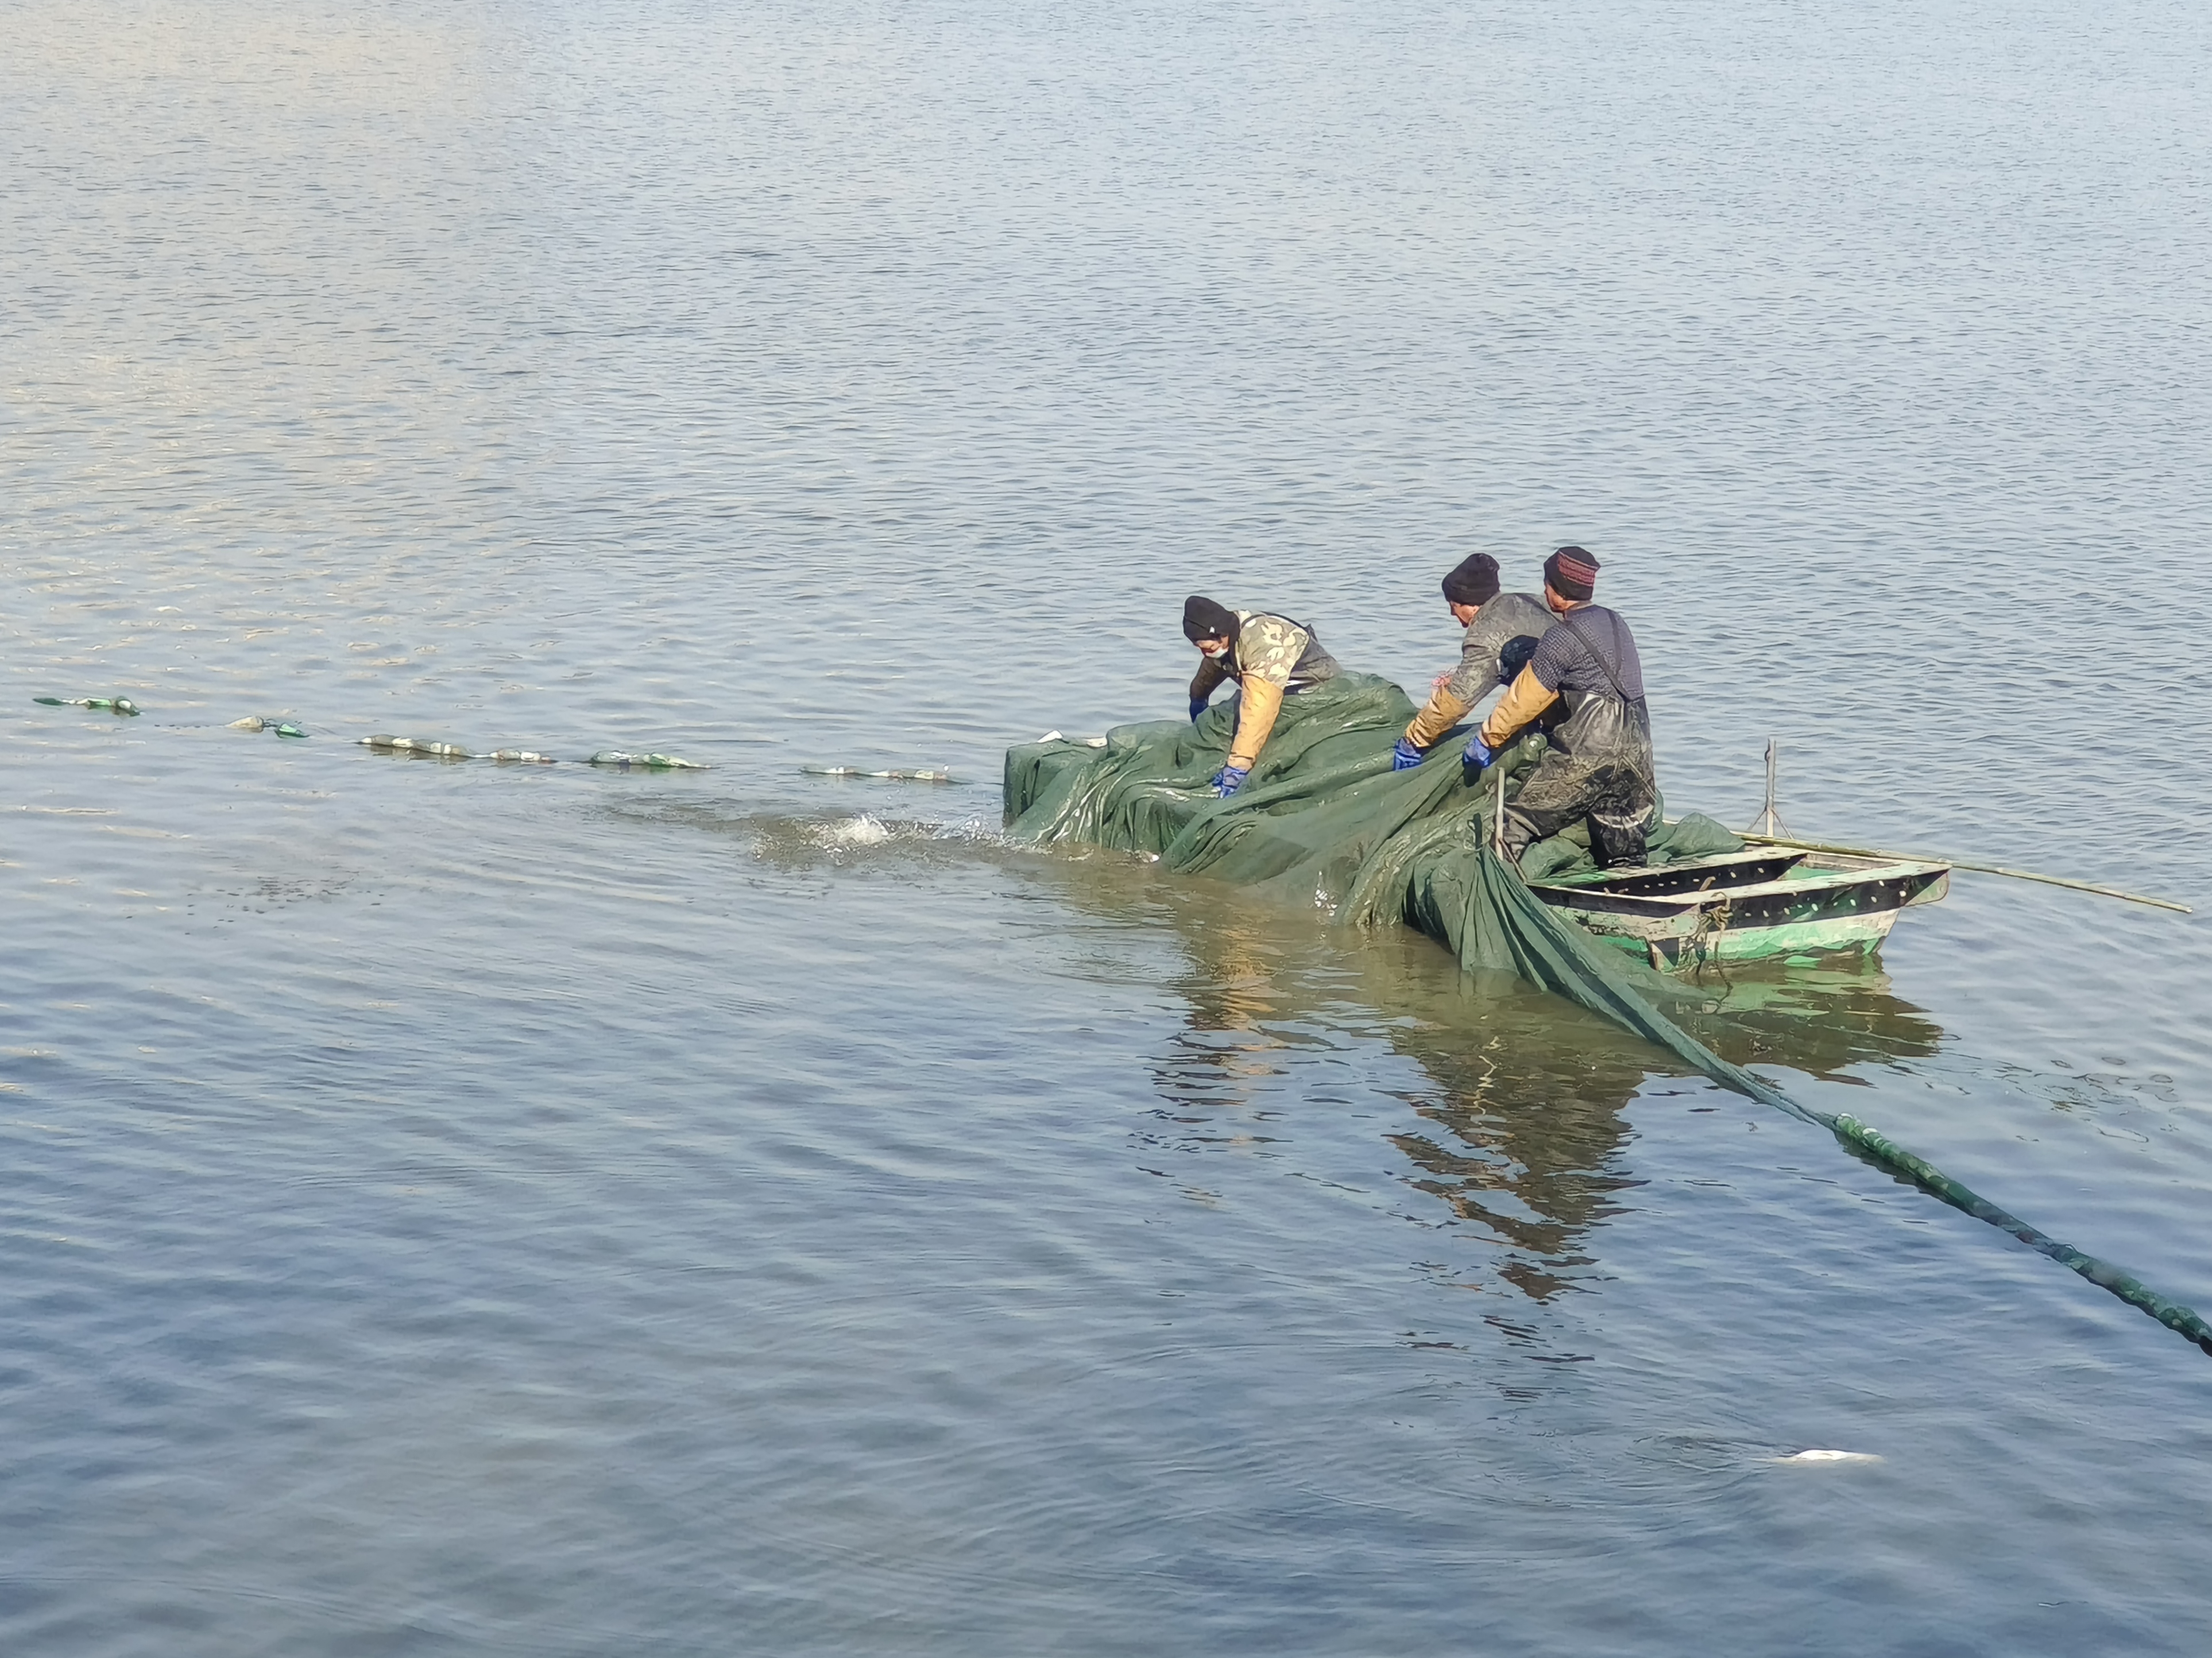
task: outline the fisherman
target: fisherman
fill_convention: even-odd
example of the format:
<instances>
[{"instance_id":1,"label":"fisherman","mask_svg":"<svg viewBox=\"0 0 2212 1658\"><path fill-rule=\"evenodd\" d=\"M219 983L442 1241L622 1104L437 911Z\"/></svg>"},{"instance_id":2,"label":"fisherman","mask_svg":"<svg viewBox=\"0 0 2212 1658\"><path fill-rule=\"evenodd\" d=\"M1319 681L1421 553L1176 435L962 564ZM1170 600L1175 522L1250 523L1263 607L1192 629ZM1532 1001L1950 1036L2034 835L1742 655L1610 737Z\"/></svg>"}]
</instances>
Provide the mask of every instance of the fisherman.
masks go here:
<instances>
[{"instance_id":1,"label":"fisherman","mask_svg":"<svg viewBox=\"0 0 2212 1658\"><path fill-rule=\"evenodd\" d=\"M1215 688L1234 679L1240 687L1239 720L1225 766L1212 780L1217 797L1226 799L1237 793L1261 754L1279 714L1284 696L1335 677L1341 671L1309 626L1269 613L1233 610L1195 594L1185 601L1182 631L1205 658L1189 687L1189 712L1194 722L1202 714Z\"/></svg>"},{"instance_id":2,"label":"fisherman","mask_svg":"<svg viewBox=\"0 0 2212 1658\"><path fill-rule=\"evenodd\" d=\"M1578 817L1588 819L1593 857L1601 867L1644 863L1646 837L1656 817L1656 794L1648 709L1638 650L1627 624L1616 612L1591 603L1600 562L1577 546L1556 550L1545 564L1545 604L1559 618L1464 750L1470 774L1491 765L1504 745L1531 723L1551 717L1556 702L1565 715L1547 726L1550 746L1504 813L1504 849L1516 863L1533 841L1558 833Z\"/></svg>"},{"instance_id":3,"label":"fisherman","mask_svg":"<svg viewBox=\"0 0 2212 1658\"><path fill-rule=\"evenodd\" d=\"M1477 552L1443 578L1442 589L1452 617L1465 631L1461 659L1453 671L1437 683L1427 701L1397 742L1393 752L1393 770L1404 770L1421 764L1426 751L1493 688L1510 683L1528 661L1554 620L1542 599L1527 593L1501 593L1498 562L1488 555Z\"/></svg>"}]
</instances>

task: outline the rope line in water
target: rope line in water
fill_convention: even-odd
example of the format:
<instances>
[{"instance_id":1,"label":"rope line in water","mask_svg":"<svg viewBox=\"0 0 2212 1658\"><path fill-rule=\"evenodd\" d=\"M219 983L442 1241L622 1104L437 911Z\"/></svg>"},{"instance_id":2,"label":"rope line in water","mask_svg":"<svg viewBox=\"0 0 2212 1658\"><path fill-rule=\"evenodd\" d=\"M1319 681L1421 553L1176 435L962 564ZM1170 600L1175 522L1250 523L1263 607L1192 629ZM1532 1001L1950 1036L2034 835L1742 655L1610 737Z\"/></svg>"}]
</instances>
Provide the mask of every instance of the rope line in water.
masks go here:
<instances>
[{"instance_id":1,"label":"rope line in water","mask_svg":"<svg viewBox=\"0 0 2212 1658\"><path fill-rule=\"evenodd\" d=\"M359 739L358 744L380 752L398 753L456 761L482 759L501 763L562 764L561 757L535 750L503 749L479 754L459 744L376 733ZM667 753L605 750L578 761L567 762L616 769L670 770L709 769L707 765ZM144 712L127 697L64 698L40 695L31 701L49 707L73 707L135 717ZM250 715L228 723L228 728L254 732L270 732L281 738L305 739L311 734L295 722L271 717ZM941 780L931 774L919 774L927 780Z\"/></svg>"},{"instance_id":2,"label":"rope line in water","mask_svg":"<svg viewBox=\"0 0 2212 1658\"><path fill-rule=\"evenodd\" d=\"M530 750L499 750L479 755L459 744L377 734L358 739L359 744L380 752L404 753L456 761L483 759L499 763L560 764L559 757ZM599 750L578 763L623 769L678 770L709 768L702 763L659 752L635 753L624 750Z\"/></svg>"},{"instance_id":3,"label":"rope line in water","mask_svg":"<svg viewBox=\"0 0 2212 1658\"><path fill-rule=\"evenodd\" d=\"M358 739L359 744L378 751L457 761L481 759L501 764L563 764L560 756L527 749L501 749L479 753L459 744L385 734L375 734ZM610 750L599 751L581 760L567 762L618 769L671 770L708 769L708 766L671 754ZM866 779L951 785L960 781L946 768L871 770L854 767L807 765L799 768L805 774L829 778ZM143 711L126 697L64 698L41 695L31 699L42 706L80 708L135 717ZM229 728L252 732L270 732L281 738L305 739L311 734L297 723L276 717L249 715L229 723Z\"/></svg>"}]
</instances>

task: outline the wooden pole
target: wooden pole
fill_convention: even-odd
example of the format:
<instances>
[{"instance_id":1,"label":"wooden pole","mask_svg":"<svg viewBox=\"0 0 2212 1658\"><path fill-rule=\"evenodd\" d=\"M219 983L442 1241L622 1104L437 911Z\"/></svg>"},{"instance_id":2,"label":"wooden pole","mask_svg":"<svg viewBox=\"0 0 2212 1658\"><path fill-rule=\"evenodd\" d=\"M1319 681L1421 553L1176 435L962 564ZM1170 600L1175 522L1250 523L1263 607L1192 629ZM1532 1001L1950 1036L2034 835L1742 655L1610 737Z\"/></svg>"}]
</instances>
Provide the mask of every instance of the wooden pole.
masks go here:
<instances>
[{"instance_id":1,"label":"wooden pole","mask_svg":"<svg viewBox=\"0 0 2212 1658\"><path fill-rule=\"evenodd\" d=\"M2183 914L2194 914L2189 907L2160 898L2136 894L2109 886L2008 868L1941 857L1876 850L1747 832L1740 837L1749 842L1850 856L1944 863L1954 868L2024 880L2099 895Z\"/></svg>"}]
</instances>

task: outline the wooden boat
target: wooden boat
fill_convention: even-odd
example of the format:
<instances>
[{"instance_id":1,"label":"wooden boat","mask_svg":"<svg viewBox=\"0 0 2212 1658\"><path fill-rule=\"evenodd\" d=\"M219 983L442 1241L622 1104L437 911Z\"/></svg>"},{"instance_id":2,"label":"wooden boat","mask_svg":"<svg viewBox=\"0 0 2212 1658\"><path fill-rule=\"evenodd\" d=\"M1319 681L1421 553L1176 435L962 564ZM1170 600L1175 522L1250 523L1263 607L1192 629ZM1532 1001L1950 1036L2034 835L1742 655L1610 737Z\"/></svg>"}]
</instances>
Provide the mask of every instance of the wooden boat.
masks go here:
<instances>
[{"instance_id":1,"label":"wooden boat","mask_svg":"<svg viewBox=\"0 0 2212 1658\"><path fill-rule=\"evenodd\" d=\"M1711 961L1747 961L1849 950L1874 952L1905 908L1940 901L1948 892L1951 865L1765 846L1657 866L1585 872L1529 883L1538 896L1598 937L1669 971Z\"/></svg>"}]
</instances>

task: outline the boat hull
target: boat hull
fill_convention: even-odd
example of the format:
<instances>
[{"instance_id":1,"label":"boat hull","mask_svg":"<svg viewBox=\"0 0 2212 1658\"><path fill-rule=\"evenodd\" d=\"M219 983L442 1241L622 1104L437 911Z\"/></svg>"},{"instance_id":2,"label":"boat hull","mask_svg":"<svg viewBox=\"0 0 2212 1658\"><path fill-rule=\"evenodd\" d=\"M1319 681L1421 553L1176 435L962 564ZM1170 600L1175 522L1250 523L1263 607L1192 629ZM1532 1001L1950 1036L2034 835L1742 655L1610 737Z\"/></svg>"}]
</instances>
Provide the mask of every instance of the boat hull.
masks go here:
<instances>
[{"instance_id":1,"label":"boat hull","mask_svg":"<svg viewBox=\"0 0 2212 1658\"><path fill-rule=\"evenodd\" d=\"M1657 868L1600 872L1530 884L1540 897L1601 939L1669 971L1710 962L1753 961L1877 950L1904 909L1939 901L1948 893L1949 866L1936 863L1765 849L1689 860Z\"/></svg>"}]
</instances>

